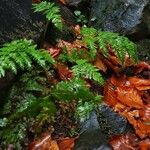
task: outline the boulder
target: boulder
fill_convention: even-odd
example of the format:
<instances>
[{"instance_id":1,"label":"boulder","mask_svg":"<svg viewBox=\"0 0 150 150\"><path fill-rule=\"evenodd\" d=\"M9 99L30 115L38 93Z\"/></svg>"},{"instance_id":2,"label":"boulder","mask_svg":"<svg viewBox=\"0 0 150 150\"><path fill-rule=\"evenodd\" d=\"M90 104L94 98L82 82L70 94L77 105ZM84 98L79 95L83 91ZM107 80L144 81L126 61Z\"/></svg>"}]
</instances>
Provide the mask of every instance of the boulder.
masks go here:
<instances>
[{"instance_id":1,"label":"boulder","mask_svg":"<svg viewBox=\"0 0 150 150\"><path fill-rule=\"evenodd\" d=\"M122 34L131 35L137 35L141 36L138 38L144 38L146 35L146 37L150 35L150 25L149 27L150 19L150 1L148 0L94 0L92 1L91 2L91 12L90 17L92 21L91 20L90 25L98 29L104 30L107 31L118 32Z\"/></svg>"},{"instance_id":2,"label":"boulder","mask_svg":"<svg viewBox=\"0 0 150 150\"><path fill-rule=\"evenodd\" d=\"M0 7L0 44L2 44L10 41L15 39L24 38L31 39L35 41L36 42L38 42L42 32L44 31L45 27L45 21L41 15L36 13L37 14L33 13L32 6L32 0L1 0Z\"/></svg>"},{"instance_id":3,"label":"boulder","mask_svg":"<svg viewBox=\"0 0 150 150\"><path fill-rule=\"evenodd\" d=\"M112 148L109 144L108 142L111 136L122 134L130 131L131 130L129 125L126 119L122 117L118 114L113 111L110 107L105 104L101 104L97 109L93 110L93 111L90 115L89 119L84 122L80 123L81 125L80 135L75 144L74 150L112 150Z\"/></svg>"}]
</instances>

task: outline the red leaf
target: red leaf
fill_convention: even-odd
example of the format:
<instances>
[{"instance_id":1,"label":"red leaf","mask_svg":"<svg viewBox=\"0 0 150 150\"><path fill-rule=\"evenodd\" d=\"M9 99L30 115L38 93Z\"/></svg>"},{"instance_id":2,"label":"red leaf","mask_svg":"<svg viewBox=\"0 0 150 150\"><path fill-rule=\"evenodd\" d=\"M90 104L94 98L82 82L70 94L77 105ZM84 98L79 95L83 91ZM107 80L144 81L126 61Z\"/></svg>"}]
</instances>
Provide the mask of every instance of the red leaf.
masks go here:
<instances>
[{"instance_id":1,"label":"red leaf","mask_svg":"<svg viewBox=\"0 0 150 150\"><path fill-rule=\"evenodd\" d=\"M145 122L150 123L150 104L149 104L145 106L144 106L142 110L139 111L141 119Z\"/></svg>"},{"instance_id":2,"label":"red leaf","mask_svg":"<svg viewBox=\"0 0 150 150\"><path fill-rule=\"evenodd\" d=\"M106 81L106 84L104 86L104 99L107 104L111 106L115 106L118 102L116 99L116 95L114 89L115 91L115 87L110 83L110 81L109 79L107 83Z\"/></svg>"},{"instance_id":3,"label":"red leaf","mask_svg":"<svg viewBox=\"0 0 150 150\"><path fill-rule=\"evenodd\" d=\"M72 73L69 69L68 67L67 67L63 64L59 64L61 63L58 64L55 66L57 70L59 76L61 80L67 80L71 78L72 78L73 74Z\"/></svg>"},{"instance_id":4,"label":"red leaf","mask_svg":"<svg viewBox=\"0 0 150 150\"><path fill-rule=\"evenodd\" d=\"M59 150L72 150L72 149L74 146L74 142L76 138L63 138L65 139L58 140L58 142Z\"/></svg>"},{"instance_id":5,"label":"red leaf","mask_svg":"<svg viewBox=\"0 0 150 150\"><path fill-rule=\"evenodd\" d=\"M103 71L104 72L108 71L107 70L107 68L103 61L98 57L97 57L95 61L95 65L98 69Z\"/></svg>"},{"instance_id":6,"label":"red leaf","mask_svg":"<svg viewBox=\"0 0 150 150\"><path fill-rule=\"evenodd\" d=\"M29 146L28 150L59 150L59 148L56 141L52 140L50 135L45 135L44 137L37 141L32 142Z\"/></svg>"},{"instance_id":7,"label":"red leaf","mask_svg":"<svg viewBox=\"0 0 150 150\"><path fill-rule=\"evenodd\" d=\"M142 79L137 77L132 77L128 78L129 82L133 85L135 85L133 86L139 90L146 90L150 89L150 80L146 79Z\"/></svg>"},{"instance_id":8,"label":"red leaf","mask_svg":"<svg viewBox=\"0 0 150 150\"><path fill-rule=\"evenodd\" d=\"M117 95L117 96L116 98L123 104L130 107L131 108L138 108L138 109L143 107L143 102L137 90L131 87L117 87L116 91Z\"/></svg>"},{"instance_id":9,"label":"red leaf","mask_svg":"<svg viewBox=\"0 0 150 150\"><path fill-rule=\"evenodd\" d=\"M110 143L112 146L114 150L135 150L135 149L137 146L137 141L138 141L137 137L133 134L128 134L126 135L121 135L113 137L112 138L110 141Z\"/></svg>"}]
</instances>

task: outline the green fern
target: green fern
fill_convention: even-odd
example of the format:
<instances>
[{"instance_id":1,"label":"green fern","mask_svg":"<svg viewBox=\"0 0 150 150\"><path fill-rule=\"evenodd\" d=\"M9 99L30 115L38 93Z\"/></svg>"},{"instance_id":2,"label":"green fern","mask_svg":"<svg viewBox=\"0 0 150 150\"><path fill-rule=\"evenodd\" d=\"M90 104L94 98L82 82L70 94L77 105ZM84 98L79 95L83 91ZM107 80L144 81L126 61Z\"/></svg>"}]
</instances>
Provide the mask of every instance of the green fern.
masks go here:
<instances>
[{"instance_id":1,"label":"green fern","mask_svg":"<svg viewBox=\"0 0 150 150\"><path fill-rule=\"evenodd\" d=\"M0 143L0 147L2 146L6 147L6 145L10 144L14 145L16 149L22 149L21 147L23 143L23 142L27 136L27 133L30 132L34 134L35 137L39 132L43 131L42 130L44 125L49 124L53 121L56 110L56 108L54 104L51 100L49 96L49 92L45 92L50 88L51 85L49 85L47 80L41 75L43 71L39 70L33 70L32 72L22 75L19 82L14 85L10 91L10 94L8 95L6 103L3 108L1 113L0 120L0 141L3 141ZM34 128L31 131L30 128Z\"/></svg>"},{"instance_id":2,"label":"green fern","mask_svg":"<svg viewBox=\"0 0 150 150\"><path fill-rule=\"evenodd\" d=\"M90 50L90 54L91 53L93 57L95 57L98 49L102 50L102 54L106 57L108 57L109 53L108 48L109 45L117 55L117 56L123 65L125 59L125 55L128 54L136 63L138 60L137 53L137 49L136 45L132 42L126 37L122 36L119 36L119 34L110 32L100 31L95 30L97 29L84 27L81 30L82 39L87 45Z\"/></svg>"},{"instance_id":3,"label":"green fern","mask_svg":"<svg viewBox=\"0 0 150 150\"><path fill-rule=\"evenodd\" d=\"M23 70L32 68L32 63L35 62L40 66L42 67L46 67L46 63L53 64L54 62L53 58L47 52L43 50L38 50L36 49L36 45L33 44L31 40L22 39L20 40L13 41L11 42L6 44L5 43L1 49L0 47L0 77L5 76L6 69L7 70L9 70L15 73L16 74L19 68Z\"/></svg>"},{"instance_id":4,"label":"green fern","mask_svg":"<svg viewBox=\"0 0 150 150\"><path fill-rule=\"evenodd\" d=\"M78 64L72 67L72 72L73 72L75 77L81 78L85 78L93 80L97 82L101 85L105 82L104 81L101 75L98 71L99 71L96 67L91 64L86 61L88 60L79 60L75 62Z\"/></svg>"},{"instance_id":5,"label":"green fern","mask_svg":"<svg viewBox=\"0 0 150 150\"><path fill-rule=\"evenodd\" d=\"M84 41L87 45L90 51L90 54L93 59L95 58L97 52L96 48L97 49L96 43L97 39L96 36L97 38L97 30L93 28L89 28L83 27L82 29L81 27L81 32L83 43Z\"/></svg>"},{"instance_id":6,"label":"green fern","mask_svg":"<svg viewBox=\"0 0 150 150\"><path fill-rule=\"evenodd\" d=\"M33 4L33 7L35 11L33 12L44 12L42 13L46 16L47 20L52 22L58 29L62 29L63 25L61 18L60 11L60 10L54 3L50 2L42 1L42 2L37 4Z\"/></svg>"},{"instance_id":7,"label":"green fern","mask_svg":"<svg viewBox=\"0 0 150 150\"><path fill-rule=\"evenodd\" d=\"M136 48L137 49L136 45L127 38L128 37L119 36L119 34L110 32L104 32L104 31L99 33L98 38L99 48L102 49L106 57L106 55L108 55L107 45L110 45L112 48L116 53L121 62L124 63L125 55L127 54L136 62L138 61L137 54Z\"/></svg>"},{"instance_id":8,"label":"green fern","mask_svg":"<svg viewBox=\"0 0 150 150\"><path fill-rule=\"evenodd\" d=\"M57 84L56 87L53 88L51 93L55 99L59 100L60 101L71 102L69 101L75 100L92 101L94 101L98 99L99 98L100 100L99 96L95 96L95 94L90 91L88 87L86 87L86 85L85 81L78 78L74 78L69 81L62 81Z\"/></svg>"}]
</instances>

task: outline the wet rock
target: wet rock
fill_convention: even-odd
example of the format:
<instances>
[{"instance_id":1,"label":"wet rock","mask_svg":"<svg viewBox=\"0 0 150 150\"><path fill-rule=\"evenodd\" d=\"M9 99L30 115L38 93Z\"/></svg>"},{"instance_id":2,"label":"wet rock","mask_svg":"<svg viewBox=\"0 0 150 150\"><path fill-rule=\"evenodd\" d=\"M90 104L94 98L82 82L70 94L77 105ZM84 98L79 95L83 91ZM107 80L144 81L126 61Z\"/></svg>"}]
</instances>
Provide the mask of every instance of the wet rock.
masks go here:
<instances>
[{"instance_id":1,"label":"wet rock","mask_svg":"<svg viewBox=\"0 0 150 150\"><path fill-rule=\"evenodd\" d=\"M90 24L98 29L106 30L107 31L118 32L122 34L132 35L136 35L140 36L139 38L143 38L150 35L150 25L149 27L150 19L150 1L148 0L94 0L92 1L91 2L91 18L95 18L93 22L90 23ZM135 38L138 38L138 37L135 36Z\"/></svg>"},{"instance_id":2,"label":"wet rock","mask_svg":"<svg viewBox=\"0 0 150 150\"><path fill-rule=\"evenodd\" d=\"M73 6L78 7L81 3L88 2L90 1L88 0L66 0L66 4L70 6Z\"/></svg>"},{"instance_id":3,"label":"wet rock","mask_svg":"<svg viewBox=\"0 0 150 150\"><path fill-rule=\"evenodd\" d=\"M101 104L97 110L97 114L98 120L101 130L101 132L105 134L108 138L113 135L116 135L125 133L130 130L130 127L126 119L127 118L125 118L121 116L117 113L116 113L108 106L104 104L102 104L102 106Z\"/></svg>"},{"instance_id":4,"label":"wet rock","mask_svg":"<svg viewBox=\"0 0 150 150\"><path fill-rule=\"evenodd\" d=\"M104 143L106 143L106 139L104 135L101 132L100 128L95 111L93 111L90 116L90 117L86 122L82 124L82 127L80 132L80 136L78 140L77 140L75 145L74 150L96 150Z\"/></svg>"},{"instance_id":5,"label":"wet rock","mask_svg":"<svg viewBox=\"0 0 150 150\"><path fill-rule=\"evenodd\" d=\"M32 11L32 0L21 1L15 0L1 0L0 7L0 44L10 41L15 39L22 38L32 39L37 42L39 39L45 27L45 21L43 21L43 17L39 14L34 14Z\"/></svg>"},{"instance_id":6,"label":"wet rock","mask_svg":"<svg viewBox=\"0 0 150 150\"><path fill-rule=\"evenodd\" d=\"M136 42L138 48L138 52L139 58L140 60L149 62L150 64L150 39L142 39L144 40L139 40L141 41Z\"/></svg>"},{"instance_id":7,"label":"wet rock","mask_svg":"<svg viewBox=\"0 0 150 150\"><path fill-rule=\"evenodd\" d=\"M96 110L91 113L90 117L87 121L82 124L79 138L78 139L76 142L74 150L112 150L112 148L108 143L108 139L112 136L123 133L125 133L130 129L129 127L126 119L120 116L111 109L111 108L104 104L101 104Z\"/></svg>"}]
</instances>

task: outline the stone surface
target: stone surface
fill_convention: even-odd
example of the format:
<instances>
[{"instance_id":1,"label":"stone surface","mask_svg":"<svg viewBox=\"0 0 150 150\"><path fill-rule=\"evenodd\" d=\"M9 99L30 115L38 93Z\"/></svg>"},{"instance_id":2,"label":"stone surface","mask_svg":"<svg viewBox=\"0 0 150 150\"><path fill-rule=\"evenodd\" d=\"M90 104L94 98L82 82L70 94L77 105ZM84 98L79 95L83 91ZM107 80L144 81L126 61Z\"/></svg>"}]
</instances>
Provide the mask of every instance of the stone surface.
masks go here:
<instances>
[{"instance_id":1,"label":"stone surface","mask_svg":"<svg viewBox=\"0 0 150 150\"><path fill-rule=\"evenodd\" d=\"M22 38L32 39L37 42L39 39L45 27L45 21L43 21L43 17L39 14L34 14L32 11L32 0L1 0L0 5L0 44L10 41L15 39Z\"/></svg>"},{"instance_id":2,"label":"stone surface","mask_svg":"<svg viewBox=\"0 0 150 150\"><path fill-rule=\"evenodd\" d=\"M149 36L150 32L150 28L149 24L150 20L150 1L148 0L92 0L91 3L91 17L89 18L95 18L95 21L91 22L90 24L98 29L106 30L107 31L118 32L122 34L128 34L126 35L135 34L141 36Z\"/></svg>"},{"instance_id":3,"label":"stone surface","mask_svg":"<svg viewBox=\"0 0 150 150\"><path fill-rule=\"evenodd\" d=\"M112 136L112 135L116 135L125 133L130 130L129 124L128 123L126 119L118 114L119 113L116 113L108 106L104 104L102 104L102 106L101 104L97 110L97 116L99 124L101 128L102 133L106 134L106 135L108 138Z\"/></svg>"},{"instance_id":4,"label":"stone surface","mask_svg":"<svg viewBox=\"0 0 150 150\"><path fill-rule=\"evenodd\" d=\"M78 140L77 140L75 145L74 150L98 150L99 147L104 143L106 143L106 140L105 135L102 134L100 128L95 111L93 111L90 116L90 117L86 122L82 124L82 127L80 132L80 136Z\"/></svg>"},{"instance_id":5,"label":"stone surface","mask_svg":"<svg viewBox=\"0 0 150 150\"><path fill-rule=\"evenodd\" d=\"M108 144L108 140L110 137L111 136L119 134L124 133L128 130L129 130L129 127L126 119L120 116L111 109L111 108L104 104L103 104L99 106L99 108L92 112L89 119L83 123L81 124L81 128L80 135L77 141L76 142L74 150L112 150L111 146Z\"/></svg>"}]
</instances>

